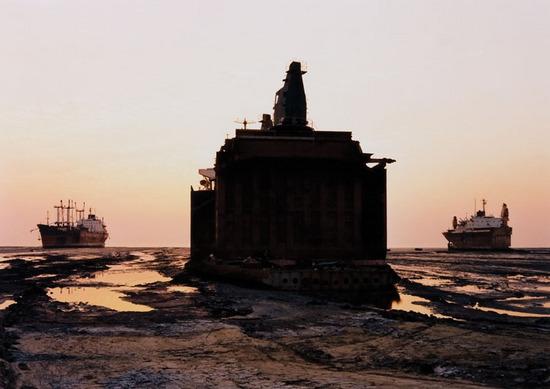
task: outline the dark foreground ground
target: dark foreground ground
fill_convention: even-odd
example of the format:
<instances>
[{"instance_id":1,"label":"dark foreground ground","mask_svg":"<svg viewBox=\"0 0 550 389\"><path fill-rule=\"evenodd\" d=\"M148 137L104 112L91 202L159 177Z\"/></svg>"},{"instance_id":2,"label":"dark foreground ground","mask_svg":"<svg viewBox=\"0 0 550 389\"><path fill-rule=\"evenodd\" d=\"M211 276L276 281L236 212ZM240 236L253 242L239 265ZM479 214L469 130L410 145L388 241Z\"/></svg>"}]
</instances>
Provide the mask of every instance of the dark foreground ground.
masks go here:
<instances>
[{"instance_id":1,"label":"dark foreground ground","mask_svg":"<svg viewBox=\"0 0 550 389\"><path fill-rule=\"evenodd\" d=\"M2 344L0 348L0 387L41 388L103 387L110 388L340 388L405 386L410 387L550 387L550 254L541 251L491 255L404 251L391 251L389 261L403 279L398 288L400 301L387 302L387 298L374 299L298 295L291 293L251 289L179 276L177 284L172 278L181 272L187 253L184 249L136 249L120 248L48 251L0 248L0 308Z\"/></svg>"}]
</instances>

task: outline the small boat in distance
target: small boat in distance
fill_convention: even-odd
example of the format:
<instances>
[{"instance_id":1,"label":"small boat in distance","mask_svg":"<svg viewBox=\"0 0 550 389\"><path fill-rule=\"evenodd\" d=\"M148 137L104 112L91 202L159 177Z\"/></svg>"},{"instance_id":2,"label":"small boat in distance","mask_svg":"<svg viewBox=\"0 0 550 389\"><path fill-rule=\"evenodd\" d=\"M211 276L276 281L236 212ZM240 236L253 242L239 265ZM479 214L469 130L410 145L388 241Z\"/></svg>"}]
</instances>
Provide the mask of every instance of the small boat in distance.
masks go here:
<instances>
[{"instance_id":1,"label":"small boat in distance","mask_svg":"<svg viewBox=\"0 0 550 389\"><path fill-rule=\"evenodd\" d=\"M48 215L46 224L37 224L40 233L43 248L89 247L104 247L106 240L109 236L104 223L102 219L97 218L90 208L87 218L84 217L85 209L85 202L82 209L78 209L75 202L69 200L68 205L64 206L62 199L59 206L54 206L57 212L56 222L50 225Z\"/></svg>"},{"instance_id":2,"label":"small boat in distance","mask_svg":"<svg viewBox=\"0 0 550 389\"><path fill-rule=\"evenodd\" d=\"M444 237L448 240L448 246L449 250L509 250L511 243L512 228L508 226L509 216L509 211L507 205L503 203L500 218L486 215L485 207L487 203L483 198L483 209L478 211L468 219L457 220L456 216L453 217L453 228L443 232Z\"/></svg>"}]
</instances>

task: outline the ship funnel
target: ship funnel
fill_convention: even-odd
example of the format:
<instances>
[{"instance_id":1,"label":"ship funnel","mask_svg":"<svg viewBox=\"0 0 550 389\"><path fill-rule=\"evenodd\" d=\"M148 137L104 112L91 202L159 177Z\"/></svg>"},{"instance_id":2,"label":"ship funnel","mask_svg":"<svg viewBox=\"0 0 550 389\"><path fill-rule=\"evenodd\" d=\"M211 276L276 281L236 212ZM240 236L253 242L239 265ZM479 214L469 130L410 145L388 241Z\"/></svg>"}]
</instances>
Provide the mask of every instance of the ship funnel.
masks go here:
<instances>
[{"instance_id":1,"label":"ship funnel","mask_svg":"<svg viewBox=\"0 0 550 389\"><path fill-rule=\"evenodd\" d=\"M306 72L302 70L300 62L292 62L289 67L283 86L275 95L274 115L273 119L275 125L303 127L307 126L308 122L306 118L307 106L302 76Z\"/></svg>"},{"instance_id":2,"label":"ship funnel","mask_svg":"<svg viewBox=\"0 0 550 389\"><path fill-rule=\"evenodd\" d=\"M509 220L509 210L506 203L503 203L501 213L501 217L502 219L506 224Z\"/></svg>"}]
</instances>

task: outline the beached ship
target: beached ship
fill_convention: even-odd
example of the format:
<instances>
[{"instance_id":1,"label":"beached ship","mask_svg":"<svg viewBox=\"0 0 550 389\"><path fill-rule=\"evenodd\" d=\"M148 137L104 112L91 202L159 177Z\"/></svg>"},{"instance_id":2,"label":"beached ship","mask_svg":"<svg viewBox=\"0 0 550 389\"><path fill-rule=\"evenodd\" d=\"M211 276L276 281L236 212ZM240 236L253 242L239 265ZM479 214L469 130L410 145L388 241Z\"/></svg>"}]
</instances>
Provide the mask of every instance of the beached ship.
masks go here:
<instances>
[{"instance_id":1,"label":"beached ship","mask_svg":"<svg viewBox=\"0 0 550 389\"><path fill-rule=\"evenodd\" d=\"M46 224L37 224L41 236L42 246L46 248L83 247L104 247L106 241L109 236L105 225L103 219L99 219L90 208L87 217L84 217L85 213L85 205L79 210L75 203L69 200L67 205L63 205L63 201L60 201L60 205L54 207L57 213L56 223L49 224L49 216L48 214Z\"/></svg>"},{"instance_id":2,"label":"beached ship","mask_svg":"<svg viewBox=\"0 0 550 389\"><path fill-rule=\"evenodd\" d=\"M273 117L264 113L260 129L241 128L236 130L235 137L227 139L217 154L214 168L198 171L203 177L200 190L191 190L191 259L185 268L211 277L287 290L334 290L341 291L375 289L391 286L399 279L385 260L387 248L386 230L386 165L395 161L387 158L373 158L371 153L364 153L357 141L352 140L351 132L313 130L306 118L306 100L302 77L304 73L298 61L289 65L283 87L276 93Z\"/></svg>"},{"instance_id":3,"label":"beached ship","mask_svg":"<svg viewBox=\"0 0 550 389\"><path fill-rule=\"evenodd\" d=\"M453 228L443 232L444 237L448 240L448 248L451 250L505 250L510 249L512 229L508 224L509 218L509 210L505 203L502 205L501 218L487 215L485 210L486 200L482 201L483 206L482 210L478 210L476 214L467 219L458 220L456 216L453 217L452 224Z\"/></svg>"}]
</instances>

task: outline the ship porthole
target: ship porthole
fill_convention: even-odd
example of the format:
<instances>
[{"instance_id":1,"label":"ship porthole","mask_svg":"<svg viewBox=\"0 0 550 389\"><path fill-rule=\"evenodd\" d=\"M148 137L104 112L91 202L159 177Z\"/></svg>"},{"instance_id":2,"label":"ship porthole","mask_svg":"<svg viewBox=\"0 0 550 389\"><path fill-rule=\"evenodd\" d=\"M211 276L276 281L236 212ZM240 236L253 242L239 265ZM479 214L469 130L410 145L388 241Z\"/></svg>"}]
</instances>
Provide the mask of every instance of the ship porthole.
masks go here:
<instances>
[{"instance_id":1,"label":"ship porthole","mask_svg":"<svg viewBox=\"0 0 550 389\"><path fill-rule=\"evenodd\" d=\"M285 283L288 283L288 279L287 278L283 278L282 282L283 280L283 283L287 284Z\"/></svg>"}]
</instances>

